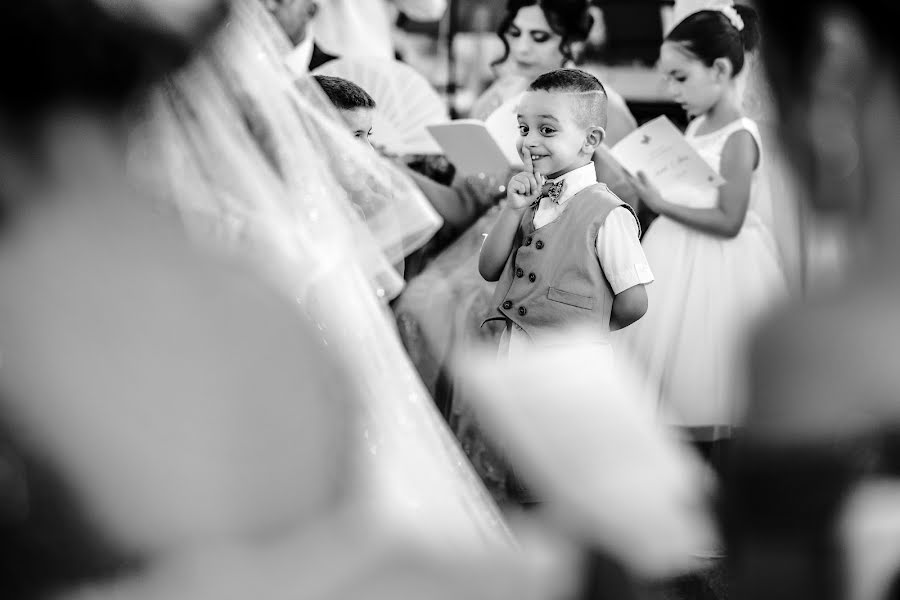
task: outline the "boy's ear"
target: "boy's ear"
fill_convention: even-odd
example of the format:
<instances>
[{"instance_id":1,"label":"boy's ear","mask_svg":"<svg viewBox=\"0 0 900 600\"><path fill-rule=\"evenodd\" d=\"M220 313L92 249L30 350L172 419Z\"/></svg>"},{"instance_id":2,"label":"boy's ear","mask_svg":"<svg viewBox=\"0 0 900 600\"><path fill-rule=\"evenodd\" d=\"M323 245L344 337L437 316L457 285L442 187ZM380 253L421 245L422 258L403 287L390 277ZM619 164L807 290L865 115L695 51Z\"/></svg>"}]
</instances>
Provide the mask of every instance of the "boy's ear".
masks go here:
<instances>
[{"instance_id":1,"label":"boy's ear","mask_svg":"<svg viewBox=\"0 0 900 600\"><path fill-rule=\"evenodd\" d=\"M598 126L592 126L587 130L587 134L585 138L583 150L586 152L593 154L602 143L606 136L605 128Z\"/></svg>"}]
</instances>

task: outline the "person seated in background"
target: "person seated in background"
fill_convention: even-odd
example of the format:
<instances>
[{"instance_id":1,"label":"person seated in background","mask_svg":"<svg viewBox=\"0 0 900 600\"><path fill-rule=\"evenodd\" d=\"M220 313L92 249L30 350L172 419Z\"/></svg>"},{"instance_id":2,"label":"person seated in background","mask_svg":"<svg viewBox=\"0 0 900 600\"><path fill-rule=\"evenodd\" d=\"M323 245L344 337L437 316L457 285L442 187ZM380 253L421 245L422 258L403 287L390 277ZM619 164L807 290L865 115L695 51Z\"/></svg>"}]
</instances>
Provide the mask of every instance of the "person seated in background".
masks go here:
<instances>
[{"instance_id":1,"label":"person seated in background","mask_svg":"<svg viewBox=\"0 0 900 600\"><path fill-rule=\"evenodd\" d=\"M311 25L319 10L319 4L314 0L261 0L266 8L275 18L289 39L293 48L285 58L285 64L296 77L305 74L332 60L336 60L337 56L330 54L319 47L311 30Z\"/></svg>"},{"instance_id":2,"label":"person seated in background","mask_svg":"<svg viewBox=\"0 0 900 600\"><path fill-rule=\"evenodd\" d=\"M315 74L314 78L339 114L355 138L372 147L370 137L373 133L373 113L376 107L376 102L364 89L350 81L342 78Z\"/></svg>"},{"instance_id":3,"label":"person seated in background","mask_svg":"<svg viewBox=\"0 0 900 600\"><path fill-rule=\"evenodd\" d=\"M358 85L344 78L321 75L312 76L319 85L355 138L374 148L370 137L373 133L373 115L377 106L376 102L367 91ZM411 169L403 169L415 182L431 204L444 221L444 231L458 231L475 221L483 211L476 197L441 185Z\"/></svg>"}]
</instances>

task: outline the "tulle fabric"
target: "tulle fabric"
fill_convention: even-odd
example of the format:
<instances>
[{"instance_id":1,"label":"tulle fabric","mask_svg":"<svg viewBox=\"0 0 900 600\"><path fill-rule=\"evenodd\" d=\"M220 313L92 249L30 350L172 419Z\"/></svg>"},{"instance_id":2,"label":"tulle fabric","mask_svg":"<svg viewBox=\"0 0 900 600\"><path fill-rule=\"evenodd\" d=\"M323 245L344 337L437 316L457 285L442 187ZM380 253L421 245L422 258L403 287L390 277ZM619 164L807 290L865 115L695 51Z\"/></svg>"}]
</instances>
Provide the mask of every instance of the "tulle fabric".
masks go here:
<instances>
[{"instance_id":1,"label":"tulle fabric","mask_svg":"<svg viewBox=\"0 0 900 600\"><path fill-rule=\"evenodd\" d=\"M722 239L696 231L661 216L653 222L644 238L645 254L654 271L655 281L648 288L650 309L643 319L621 332L618 341L643 369L647 396L654 399L666 423L686 429L698 441L713 441L731 436L734 426L740 423L744 402L744 348L755 324L784 292L784 282L771 233L759 220L752 220L735 239Z\"/></svg>"},{"instance_id":2,"label":"tulle fabric","mask_svg":"<svg viewBox=\"0 0 900 600\"><path fill-rule=\"evenodd\" d=\"M310 77L292 82L280 62L287 49L287 41L263 11L244 1L232 3L232 17L218 41L188 69L172 78L172 85L156 94L150 118L159 122L148 130L152 132L165 128L182 139L179 144L155 143L153 151L166 155L167 169L197 170L211 182L202 183L215 197L215 211L228 211L227 222L232 234L241 231L249 212L271 216L282 210L290 220L279 219L283 235L298 235L286 223L309 215L298 212L296 197L316 198L315 223L330 235L320 235L316 243L325 254L338 256L348 248L354 248L354 256L364 264L380 295L393 298L402 287L402 279L391 266L401 264L404 257L424 245L440 227L440 218L411 181L361 144L353 144L330 104ZM235 162L219 160L219 155L228 153L236 159L249 142L257 143L261 151L249 169L235 168ZM265 180L273 173L288 187L284 194L265 193L265 210L258 210L258 202L245 200L272 185ZM186 180L169 184L172 196L195 185L196 173ZM201 155L199 167L179 156L186 144ZM191 210L209 211L210 206L190 206ZM300 138L292 132L300 126L305 134ZM333 232L345 232L345 240ZM338 224L351 222L350 228Z\"/></svg>"},{"instance_id":3,"label":"tulle fabric","mask_svg":"<svg viewBox=\"0 0 900 600\"><path fill-rule=\"evenodd\" d=\"M485 485L498 503L507 500L506 487L507 469L498 452L482 433L473 413L465 400L464 383L449 367L453 355L470 347L498 345L503 325L495 321L481 326L482 321L491 313L490 304L495 285L484 280L478 272L479 251L485 235L489 233L500 213L500 208L495 206L436 258L423 273L411 282L394 308L400 332L412 360L423 379L449 418L455 434Z\"/></svg>"},{"instance_id":4,"label":"tulle fabric","mask_svg":"<svg viewBox=\"0 0 900 600\"><path fill-rule=\"evenodd\" d=\"M422 536L460 545L508 544L508 534L503 521L444 424L405 355L379 296L389 296L397 290L398 275L389 265L428 238L440 222L410 183L347 134L337 120L329 120L325 101L309 81L292 82L280 62L285 41L257 0L232 0L232 17L212 45L190 66L157 92L147 107L143 125L135 135L133 165L140 177L150 178L180 214L199 241L252 259L317 325L322 341L344 361L353 376L354 402L364 421L351 443L358 456L357 472L349 475L354 499L378 515Z\"/></svg>"}]
</instances>

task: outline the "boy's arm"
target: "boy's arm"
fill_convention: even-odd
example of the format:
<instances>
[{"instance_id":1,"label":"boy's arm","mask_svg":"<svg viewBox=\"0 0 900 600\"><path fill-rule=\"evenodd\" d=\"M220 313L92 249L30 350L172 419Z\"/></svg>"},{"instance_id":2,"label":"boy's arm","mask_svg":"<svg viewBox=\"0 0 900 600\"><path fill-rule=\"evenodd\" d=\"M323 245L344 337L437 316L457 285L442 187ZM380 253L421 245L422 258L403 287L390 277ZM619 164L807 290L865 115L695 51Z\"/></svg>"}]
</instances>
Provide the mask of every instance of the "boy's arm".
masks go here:
<instances>
[{"instance_id":1,"label":"boy's arm","mask_svg":"<svg viewBox=\"0 0 900 600\"><path fill-rule=\"evenodd\" d=\"M623 207L612 210L598 232L597 245L597 256L606 277L615 296L612 307L610 321L610 328L615 331L629 326L644 316L649 307L646 285L653 281L653 275L638 239L638 227L635 217L627 208Z\"/></svg>"},{"instance_id":2,"label":"boy's arm","mask_svg":"<svg viewBox=\"0 0 900 600\"><path fill-rule=\"evenodd\" d=\"M476 221L486 209L490 206L490 202L481 202L474 191L465 186L446 186L438 183L409 168L404 166L403 171L412 178L432 206L442 218L446 226L455 231L464 229Z\"/></svg>"},{"instance_id":3,"label":"boy's arm","mask_svg":"<svg viewBox=\"0 0 900 600\"><path fill-rule=\"evenodd\" d=\"M507 187L507 205L502 211L499 219L483 244L479 260L479 272L486 281L498 281L501 275L512 250L512 245L524 211L537 200L544 180L543 176L534 172L530 152L523 153L524 170L513 177Z\"/></svg>"},{"instance_id":4,"label":"boy's arm","mask_svg":"<svg viewBox=\"0 0 900 600\"><path fill-rule=\"evenodd\" d=\"M482 247L479 259L479 272L485 280L491 282L498 281L502 273L511 252L515 236L525 209L515 209L507 206L502 211L498 220L487 237Z\"/></svg>"},{"instance_id":5,"label":"boy's arm","mask_svg":"<svg viewBox=\"0 0 900 600\"><path fill-rule=\"evenodd\" d=\"M645 285L643 284L638 284L616 295L613 302L610 321L610 330L616 331L627 327L642 318L647 312L649 303Z\"/></svg>"}]
</instances>

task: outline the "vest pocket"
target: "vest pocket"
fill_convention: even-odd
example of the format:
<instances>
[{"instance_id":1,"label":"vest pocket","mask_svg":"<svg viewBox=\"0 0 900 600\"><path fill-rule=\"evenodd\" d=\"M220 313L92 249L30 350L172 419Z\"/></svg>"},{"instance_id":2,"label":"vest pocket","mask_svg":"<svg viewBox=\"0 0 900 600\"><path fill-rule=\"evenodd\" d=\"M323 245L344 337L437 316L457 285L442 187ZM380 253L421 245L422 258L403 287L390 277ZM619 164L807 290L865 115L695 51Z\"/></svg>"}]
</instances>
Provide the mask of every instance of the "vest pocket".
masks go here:
<instances>
[{"instance_id":1,"label":"vest pocket","mask_svg":"<svg viewBox=\"0 0 900 600\"><path fill-rule=\"evenodd\" d=\"M548 293L548 299L553 301L588 310L593 310L594 302L593 298L550 287Z\"/></svg>"}]
</instances>

